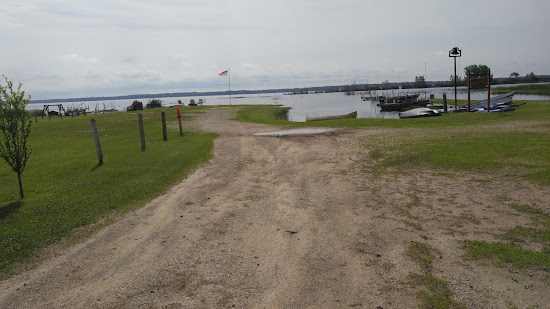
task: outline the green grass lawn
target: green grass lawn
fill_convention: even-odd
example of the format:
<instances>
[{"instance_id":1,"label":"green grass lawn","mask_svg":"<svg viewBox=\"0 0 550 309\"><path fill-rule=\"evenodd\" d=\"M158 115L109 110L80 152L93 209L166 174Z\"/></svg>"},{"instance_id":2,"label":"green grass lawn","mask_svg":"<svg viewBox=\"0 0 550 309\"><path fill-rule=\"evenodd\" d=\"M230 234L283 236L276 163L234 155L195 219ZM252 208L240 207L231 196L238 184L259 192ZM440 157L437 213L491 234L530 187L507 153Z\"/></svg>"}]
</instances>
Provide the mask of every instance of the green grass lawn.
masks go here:
<instances>
[{"instance_id":1,"label":"green grass lawn","mask_svg":"<svg viewBox=\"0 0 550 309\"><path fill-rule=\"evenodd\" d=\"M29 143L33 151L23 175L25 198L20 201L16 175L2 159L0 166L0 276L10 274L18 264L27 262L40 253L39 249L67 237L77 228L95 223L109 213L121 213L139 207L182 179L198 165L210 159L215 133L184 132L184 136L179 136L175 107L143 111L146 142L146 151L142 152L140 139L137 112L123 112L101 115L91 115L60 119L54 116L50 122L46 117L33 124ZM96 118L103 154L103 164L99 166L89 118ZM168 141L162 139L161 109L166 111L168 126Z\"/></svg>"}]
</instances>

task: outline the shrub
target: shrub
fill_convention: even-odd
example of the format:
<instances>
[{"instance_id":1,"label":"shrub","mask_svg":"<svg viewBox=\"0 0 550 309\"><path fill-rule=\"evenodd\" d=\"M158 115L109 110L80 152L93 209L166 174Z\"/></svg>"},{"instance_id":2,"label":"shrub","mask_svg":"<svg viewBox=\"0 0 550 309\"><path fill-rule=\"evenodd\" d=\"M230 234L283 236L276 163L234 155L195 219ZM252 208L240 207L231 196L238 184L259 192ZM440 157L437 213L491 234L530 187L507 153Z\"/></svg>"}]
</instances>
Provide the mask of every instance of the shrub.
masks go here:
<instances>
[{"instance_id":1,"label":"shrub","mask_svg":"<svg viewBox=\"0 0 550 309\"><path fill-rule=\"evenodd\" d=\"M162 101L159 99L150 99L147 104L146 107L147 108L157 108L162 107Z\"/></svg>"}]
</instances>

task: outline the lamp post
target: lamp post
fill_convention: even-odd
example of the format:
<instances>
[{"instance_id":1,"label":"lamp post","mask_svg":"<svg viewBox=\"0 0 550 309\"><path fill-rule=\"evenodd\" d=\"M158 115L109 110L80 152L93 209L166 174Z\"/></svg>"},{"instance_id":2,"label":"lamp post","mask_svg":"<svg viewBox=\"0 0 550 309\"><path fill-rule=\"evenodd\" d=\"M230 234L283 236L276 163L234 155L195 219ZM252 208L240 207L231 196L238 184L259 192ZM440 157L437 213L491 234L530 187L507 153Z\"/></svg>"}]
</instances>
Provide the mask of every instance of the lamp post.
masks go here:
<instances>
[{"instance_id":1,"label":"lamp post","mask_svg":"<svg viewBox=\"0 0 550 309\"><path fill-rule=\"evenodd\" d=\"M456 65L456 59L457 57L461 57L461 50L457 47L453 47L449 52L449 57L453 57L454 59L454 85L455 91L454 89L455 103L455 112L457 108L457 84Z\"/></svg>"}]
</instances>

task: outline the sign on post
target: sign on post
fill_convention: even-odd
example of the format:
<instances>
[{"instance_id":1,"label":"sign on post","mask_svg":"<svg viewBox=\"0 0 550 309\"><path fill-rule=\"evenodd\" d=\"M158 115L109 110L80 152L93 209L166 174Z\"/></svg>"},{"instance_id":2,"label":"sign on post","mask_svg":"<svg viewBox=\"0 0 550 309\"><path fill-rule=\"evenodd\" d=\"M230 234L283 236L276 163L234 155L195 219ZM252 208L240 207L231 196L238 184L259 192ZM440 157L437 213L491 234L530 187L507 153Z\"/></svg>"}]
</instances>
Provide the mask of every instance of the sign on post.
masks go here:
<instances>
[{"instance_id":1,"label":"sign on post","mask_svg":"<svg viewBox=\"0 0 550 309\"><path fill-rule=\"evenodd\" d=\"M467 110L470 111L470 90L473 89L480 89L484 88L488 89L487 109L489 112L490 108L490 69L489 69L487 74L480 74L475 76L477 77L472 77L470 72L468 69L467 74L467 81L468 97Z\"/></svg>"},{"instance_id":2,"label":"sign on post","mask_svg":"<svg viewBox=\"0 0 550 309\"><path fill-rule=\"evenodd\" d=\"M487 78L481 77L483 78L472 78L470 81L470 88L473 89L477 89L486 88L487 86Z\"/></svg>"}]
</instances>

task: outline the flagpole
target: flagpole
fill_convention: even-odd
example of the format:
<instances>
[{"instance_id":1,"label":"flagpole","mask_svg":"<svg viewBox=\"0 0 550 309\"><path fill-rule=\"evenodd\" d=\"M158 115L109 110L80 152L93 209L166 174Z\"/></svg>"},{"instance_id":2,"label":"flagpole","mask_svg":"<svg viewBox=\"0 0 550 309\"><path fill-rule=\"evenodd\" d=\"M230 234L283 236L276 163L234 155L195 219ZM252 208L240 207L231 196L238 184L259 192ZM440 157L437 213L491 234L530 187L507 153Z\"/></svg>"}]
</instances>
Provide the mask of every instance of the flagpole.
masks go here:
<instances>
[{"instance_id":1,"label":"flagpole","mask_svg":"<svg viewBox=\"0 0 550 309\"><path fill-rule=\"evenodd\" d=\"M230 81L230 74L231 76L230 71L230 66L228 71L229 75L228 73L229 81L229 88L230 102L230 106L231 104L231 96Z\"/></svg>"}]
</instances>

